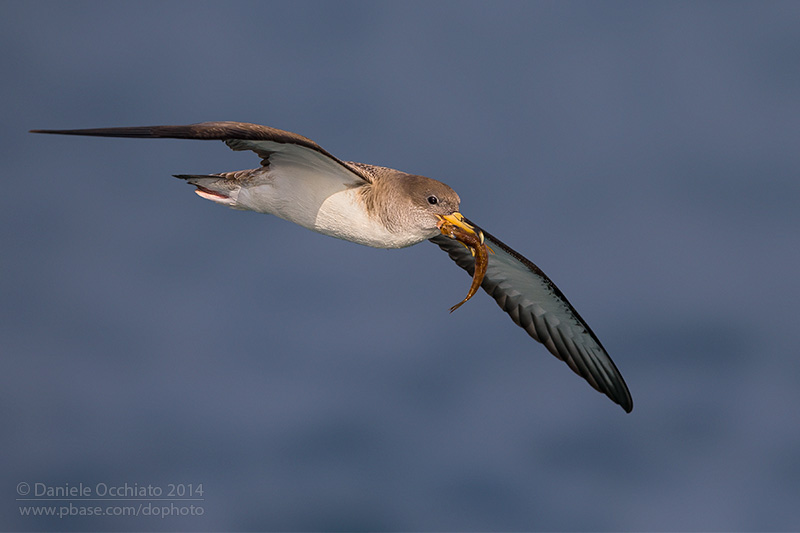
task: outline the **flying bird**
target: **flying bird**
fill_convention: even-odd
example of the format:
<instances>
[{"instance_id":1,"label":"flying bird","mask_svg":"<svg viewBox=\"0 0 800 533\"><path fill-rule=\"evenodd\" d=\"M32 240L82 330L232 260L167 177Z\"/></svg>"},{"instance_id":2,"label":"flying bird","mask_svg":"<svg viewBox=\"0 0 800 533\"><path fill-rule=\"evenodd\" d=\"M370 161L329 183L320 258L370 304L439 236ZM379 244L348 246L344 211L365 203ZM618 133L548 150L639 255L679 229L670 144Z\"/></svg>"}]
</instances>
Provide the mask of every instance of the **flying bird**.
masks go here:
<instances>
[{"instance_id":1,"label":"flying bird","mask_svg":"<svg viewBox=\"0 0 800 533\"><path fill-rule=\"evenodd\" d=\"M379 248L402 248L428 240L437 245L473 278L467 297L452 308L451 312L471 298L482 287L516 323L597 390L629 412L633 406L631 395L622 376L595 334L553 282L535 264L460 214L460 197L448 185L433 179L375 165L340 160L306 137L270 127L240 122L206 122L189 125L56 130L30 130L34 133L111 137L221 140L235 151L254 151L261 159L260 168L203 175L174 175L193 185L198 196L229 207L274 215L320 233L364 245Z\"/></svg>"}]
</instances>

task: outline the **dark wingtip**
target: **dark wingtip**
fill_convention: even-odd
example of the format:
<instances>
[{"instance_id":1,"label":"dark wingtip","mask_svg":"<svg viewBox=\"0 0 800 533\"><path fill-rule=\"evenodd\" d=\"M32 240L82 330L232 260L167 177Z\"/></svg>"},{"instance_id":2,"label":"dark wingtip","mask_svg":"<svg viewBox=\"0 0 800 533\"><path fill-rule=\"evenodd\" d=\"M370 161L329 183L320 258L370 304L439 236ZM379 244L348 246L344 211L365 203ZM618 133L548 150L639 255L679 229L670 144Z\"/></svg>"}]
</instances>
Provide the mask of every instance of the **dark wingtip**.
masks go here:
<instances>
[{"instance_id":1,"label":"dark wingtip","mask_svg":"<svg viewBox=\"0 0 800 533\"><path fill-rule=\"evenodd\" d=\"M169 137L169 131L163 131L165 127L159 126L144 126L142 127L124 127L102 128L78 129L38 129L30 130L31 133L53 134L66 135L106 137L150 138L165 137Z\"/></svg>"},{"instance_id":2,"label":"dark wingtip","mask_svg":"<svg viewBox=\"0 0 800 533\"><path fill-rule=\"evenodd\" d=\"M93 130L62 130L40 129L29 130L29 133L52 134L71 135L92 135Z\"/></svg>"},{"instance_id":3,"label":"dark wingtip","mask_svg":"<svg viewBox=\"0 0 800 533\"><path fill-rule=\"evenodd\" d=\"M624 390L622 395L616 396L612 396L607 394L613 401L621 406L626 413L631 413L633 409L633 401L629 391L627 387L623 381L622 386Z\"/></svg>"}]
</instances>

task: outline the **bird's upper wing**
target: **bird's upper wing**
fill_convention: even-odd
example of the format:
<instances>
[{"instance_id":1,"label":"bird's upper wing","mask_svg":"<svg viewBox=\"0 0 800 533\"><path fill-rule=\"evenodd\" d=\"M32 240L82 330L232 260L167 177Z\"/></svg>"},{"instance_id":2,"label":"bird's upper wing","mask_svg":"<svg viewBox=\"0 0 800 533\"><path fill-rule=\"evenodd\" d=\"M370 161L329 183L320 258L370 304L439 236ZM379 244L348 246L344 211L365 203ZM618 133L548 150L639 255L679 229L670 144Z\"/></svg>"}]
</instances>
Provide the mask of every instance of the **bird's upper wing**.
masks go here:
<instances>
[{"instance_id":1,"label":"bird's upper wing","mask_svg":"<svg viewBox=\"0 0 800 533\"><path fill-rule=\"evenodd\" d=\"M484 231L486 244L496 253L490 253L487 271L481 286L512 319L515 323L527 331L529 335L546 346L549 351L568 364L571 369L629 413L633 407L631 395L620 373L594 333L551 280L533 263L491 235ZM458 265L472 275L474 270L474 258L469 250L459 242L444 235L440 235L430 239L447 253Z\"/></svg>"},{"instance_id":2,"label":"bird's upper wing","mask_svg":"<svg viewBox=\"0 0 800 533\"><path fill-rule=\"evenodd\" d=\"M343 170L352 175L352 179L358 182L372 182L372 176L368 168L351 164L340 160L322 148L312 140L294 133L256 124L236 122L205 122L191 125L176 125L57 130L30 130L34 133L44 133L89 136L138 138L164 138L210 140L223 140L232 150L252 150L262 158L262 165L268 165L272 156L276 155L292 162L299 163L338 174Z\"/></svg>"}]
</instances>

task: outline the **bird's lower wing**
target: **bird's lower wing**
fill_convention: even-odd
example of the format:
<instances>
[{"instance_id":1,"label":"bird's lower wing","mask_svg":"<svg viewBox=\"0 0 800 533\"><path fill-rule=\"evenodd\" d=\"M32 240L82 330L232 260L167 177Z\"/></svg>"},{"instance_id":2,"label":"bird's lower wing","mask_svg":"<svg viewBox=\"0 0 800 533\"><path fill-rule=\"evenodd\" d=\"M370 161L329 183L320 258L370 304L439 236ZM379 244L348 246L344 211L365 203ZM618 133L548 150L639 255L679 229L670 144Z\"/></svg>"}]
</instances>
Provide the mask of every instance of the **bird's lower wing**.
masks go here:
<instances>
[{"instance_id":1,"label":"bird's lower wing","mask_svg":"<svg viewBox=\"0 0 800 533\"><path fill-rule=\"evenodd\" d=\"M557 357L567 363L572 370L582 377L593 387L630 412L633 406L631 395L622 376L594 333L551 280L534 264L491 235L484 231L486 244L495 252L490 254L487 270L481 286L515 322ZM462 268L472 275L474 270L474 258L470 250L459 242L443 235L429 239L446 252Z\"/></svg>"}]
</instances>

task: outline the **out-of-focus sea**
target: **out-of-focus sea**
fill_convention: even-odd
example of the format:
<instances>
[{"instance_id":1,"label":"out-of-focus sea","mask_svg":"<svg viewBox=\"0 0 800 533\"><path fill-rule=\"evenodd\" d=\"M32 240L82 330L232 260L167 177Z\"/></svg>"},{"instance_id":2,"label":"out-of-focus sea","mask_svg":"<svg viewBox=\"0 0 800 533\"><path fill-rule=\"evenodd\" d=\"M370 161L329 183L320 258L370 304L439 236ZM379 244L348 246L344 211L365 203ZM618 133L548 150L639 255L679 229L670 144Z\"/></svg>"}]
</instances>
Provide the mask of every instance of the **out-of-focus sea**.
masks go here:
<instances>
[{"instance_id":1,"label":"out-of-focus sea","mask_svg":"<svg viewBox=\"0 0 800 533\"><path fill-rule=\"evenodd\" d=\"M0 216L0 521L7 530L447 531L464 530L797 530L800 526L800 360L798 356L800 235L800 4L794 2L135 2L5 2L0 3L3 122ZM511 322L483 292L450 316L447 309L465 295L470 278L431 243L386 252L324 237L272 217L229 210L200 199L171 173L207 173L256 167L257 156L229 151L222 143L36 136L29 129L189 123L232 119L270 125L308 136L342 159L378 164L441 179L461 194L462 212L543 268L599 335L629 384L636 405L630 415L596 392Z\"/></svg>"}]
</instances>

